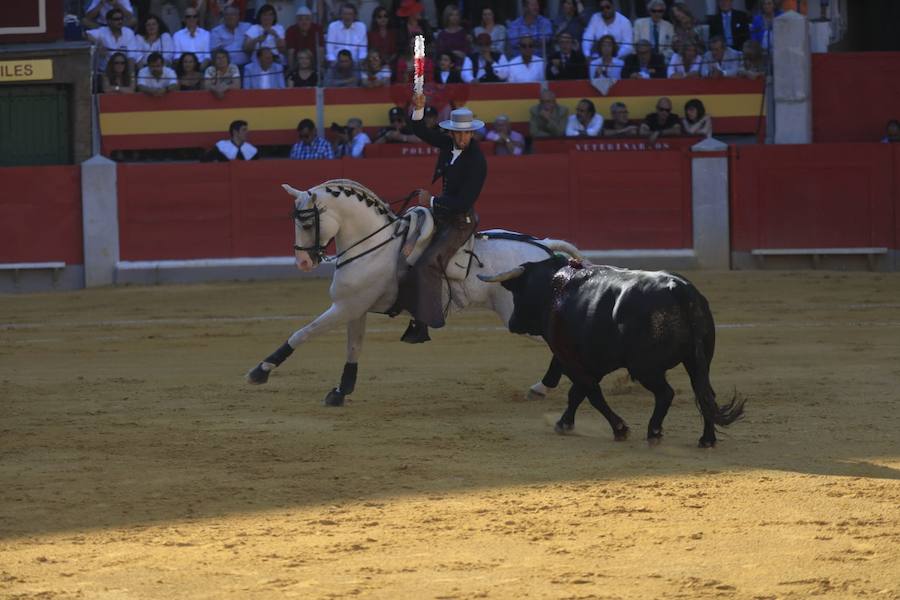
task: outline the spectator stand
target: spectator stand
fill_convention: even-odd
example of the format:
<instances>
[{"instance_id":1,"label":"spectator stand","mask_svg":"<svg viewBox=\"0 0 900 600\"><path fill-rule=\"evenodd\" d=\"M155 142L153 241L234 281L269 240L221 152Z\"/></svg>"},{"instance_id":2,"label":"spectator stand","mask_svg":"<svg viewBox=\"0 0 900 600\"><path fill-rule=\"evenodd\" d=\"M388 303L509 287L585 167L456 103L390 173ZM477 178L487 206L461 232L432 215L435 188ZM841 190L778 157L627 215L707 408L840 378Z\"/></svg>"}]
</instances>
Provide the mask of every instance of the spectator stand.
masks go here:
<instances>
[{"instance_id":1,"label":"spectator stand","mask_svg":"<svg viewBox=\"0 0 900 600\"><path fill-rule=\"evenodd\" d=\"M141 95L104 95L100 97L100 125L102 140L102 152L107 155L116 150L134 150L172 148L209 148L224 135L232 121L242 119L249 122L251 141L254 145L289 145L296 141L296 125L303 118L316 119L316 90L312 88L293 88L282 90L232 90L223 100L217 100L209 91L179 92L156 98Z\"/></svg>"},{"instance_id":2,"label":"spectator stand","mask_svg":"<svg viewBox=\"0 0 900 600\"><path fill-rule=\"evenodd\" d=\"M361 118L370 136L379 128L388 125L388 111L393 106L406 106L410 94L409 85L396 85L380 89L326 88L318 97L315 89L294 88L282 90L235 90L220 100L205 92L178 92L157 99L141 95L100 97L100 122L103 152L157 148L208 148L223 135L231 121L239 118L250 122L251 142L258 146L291 144L296 140L296 124L303 118L317 119L317 115L323 115L320 125L344 123L351 117ZM684 103L691 98L700 98L713 116L716 134L763 134L763 81L729 80L686 80L620 81L603 97L586 81L553 82L548 85L556 92L559 102L573 111L580 98L592 99L600 113L607 117L612 102L625 101L635 119L652 112L658 97L665 95L672 99L676 113L681 114ZM540 84L462 84L432 87L431 99L440 111L450 106L467 106L481 119L490 124L500 113L508 115L515 129L526 134L530 108L538 102Z\"/></svg>"},{"instance_id":3,"label":"spectator stand","mask_svg":"<svg viewBox=\"0 0 900 600\"><path fill-rule=\"evenodd\" d=\"M675 113L682 117L684 104L692 98L699 98L706 108L707 114L712 115L715 135L754 134L760 142L764 141L765 127L764 82L760 80L732 79L715 80L699 79L624 80L616 82L605 96L601 96L589 81L560 81L548 83L549 88L556 94L558 103L568 108L572 114L578 102L583 98L592 100L599 114L608 117L611 104L618 101L626 103L633 119L642 119L645 115L654 112L657 100L664 95L671 99Z\"/></svg>"}]
</instances>

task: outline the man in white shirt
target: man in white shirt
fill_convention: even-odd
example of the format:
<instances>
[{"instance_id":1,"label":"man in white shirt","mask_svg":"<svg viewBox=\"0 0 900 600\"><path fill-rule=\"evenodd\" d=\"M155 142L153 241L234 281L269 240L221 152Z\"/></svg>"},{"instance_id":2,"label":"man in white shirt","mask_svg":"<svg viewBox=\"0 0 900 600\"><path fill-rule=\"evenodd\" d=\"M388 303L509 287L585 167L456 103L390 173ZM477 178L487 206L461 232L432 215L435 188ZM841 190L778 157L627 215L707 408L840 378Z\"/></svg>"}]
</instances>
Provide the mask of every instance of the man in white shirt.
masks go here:
<instances>
[{"instance_id":1,"label":"man in white shirt","mask_svg":"<svg viewBox=\"0 0 900 600\"><path fill-rule=\"evenodd\" d=\"M704 55L701 69L703 77L708 78L736 77L741 66L742 54L727 46L724 37L720 36L715 36L709 40L709 49Z\"/></svg>"},{"instance_id":2,"label":"man in white shirt","mask_svg":"<svg viewBox=\"0 0 900 600\"><path fill-rule=\"evenodd\" d=\"M170 68L165 66L162 55L158 51L150 54L147 60L147 66L143 67L138 73L137 78L137 90L151 96L161 96L167 93L178 89L178 82L176 73Z\"/></svg>"},{"instance_id":3,"label":"man in white shirt","mask_svg":"<svg viewBox=\"0 0 900 600\"><path fill-rule=\"evenodd\" d=\"M245 34L250 27L250 23L240 21L240 9L236 6L232 5L225 8L223 12L223 22L210 31L210 50L221 48L228 51L231 63L241 67L249 62L249 56L243 49Z\"/></svg>"},{"instance_id":4,"label":"man in white shirt","mask_svg":"<svg viewBox=\"0 0 900 600\"><path fill-rule=\"evenodd\" d=\"M274 56L271 49L267 47L262 47L256 52L257 60L248 64L245 68L244 73L243 89L283 89L285 86L285 80L284 69L282 65L274 61Z\"/></svg>"},{"instance_id":5,"label":"man in white shirt","mask_svg":"<svg viewBox=\"0 0 900 600\"><path fill-rule=\"evenodd\" d=\"M126 24L131 25L135 22L134 10L130 0L91 0L85 12L82 22L83 26L87 29L94 29L108 24L107 15L110 10L117 9L122 11Z\"/></svg>"},{"instance_id":6,"label":"man in white shirt","mask_svg":"<svg viewBox=\"0 0 900 600\"><path fill-rule=\"evenodd\" d=\"M595 137L600 136L603 125L603 117L596 113L596 108L592 101L583 98L578 104L576 108L576 114L568 116L566 131L566 137Z\"/></svg>"},{"instance_id":7,"label":"man in white shirt","mask_svg":"<svg viewBox=\"0 0 900 600\"><path fill-rule=\"evenodd\" d=\"M640 40L646 40L650 41L653 51L663 55L667 62L673 53L672 42L674 35L674 28L671 23L663 19L666 11L666 3L662 0L651 0L647 4L647 9L651 16L637 19L634 24L633 40L636 44Z\"/></svg>"},{"instance_id":8,"label":"man in white shirt","mask_svg":"<svg viewBox=\"0 0 900 600\"><path fill-rule=\"evenodd\" d=\"M335 63L339 50L345 49L349 51L353 59L354 64L358 65L367 53L368 42L366 25L356 19L356 9L354 5L348 3L341 6L340 19L329 24L326 36L326 59L329 64Z\"/></svg>"},{"instance_id":9,"label":"man in white shirt","mask_svg":"<svg viewBox=\"0 0 900 600\"><path fill-rule=\"evenodd\" d=\"M543 59L534 56L534 48L535 44L531 37L525 37L520 40L519 45L520 55L509 60L506 65L501 67L508 76L504 79L510 83L542 82L545 78L545 64Z\"/></svg>"},{"instance_id":10,"label":"man in white shirt","mask_svg":"<svg viewBox=\"0 0 900 600\"><path fill-rule=\"evenodd\" d=\"M494 142L494 155L510 155L519 156L523 154L525 141L524 136L520 133L511 129L509 117L505 115L499 115L494 122L494 129L486 134L485 140L489 142Z\"/></svg>"},{"instance_id":11,"label":"man in white shirt","mask_svg":"<svg viewBox=\"0 0 900 600\"><path fill-rule=\"evenodd\" d=\"M111 9L105 17L109 25L94 29L87 30L84 35L98 47L98 67L101 71L106 68L109 56L116 52L122 52L128 59L132 67L140 55L137 39L132 29L124 26L124 12L119 9Z\"/></svg>"},{"instance_id":12,"label":"man in white shirt","mask_svg":"<svg viewBox=\"0 0 900 600\"><path fill-rule=\"evenodd\" d=\"M587 58L598 55L593 50L596 43L601 37L608 34L614 37L619 47L617 56L621 58L633 52L633 45L634 35L630 20L620 13L616 11L611 0L600 0L598 13L594 14L583 34L582 50Z\"/></svg>"},{"instance_id":13,"label":"man in white shirt","mask_svg":"<svg viewBox=\"0 0 900 600\"><path fill-rule=\"evenodd\" d=\"M193 52L201 63L200 70L204 71L210 62L210 35L208 31L200 27L198 12L195 8L189 7L184 12L184 23L185 27L174 34L175 60L177 61L184 52Z\"/></svg>"}]
</instances>

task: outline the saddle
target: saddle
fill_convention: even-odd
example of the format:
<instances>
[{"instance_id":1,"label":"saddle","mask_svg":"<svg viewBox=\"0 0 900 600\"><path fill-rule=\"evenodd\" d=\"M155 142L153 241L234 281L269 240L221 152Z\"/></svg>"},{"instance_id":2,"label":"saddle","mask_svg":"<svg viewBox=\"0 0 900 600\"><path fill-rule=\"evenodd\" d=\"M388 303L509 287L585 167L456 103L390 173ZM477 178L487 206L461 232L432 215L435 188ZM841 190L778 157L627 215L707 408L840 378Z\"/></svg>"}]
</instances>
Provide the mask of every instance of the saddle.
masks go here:
<instances>
[{"instance_id":1,"label":"saddle","mask_svg":"<svg viewBox=\"0 0 900 600\"><path fill-rule=\"evenodd\" d=\"M410 217L408 221L404 219L399 221L396 234L405 236L405 240L400 258L403 263L403 271L415 264L428 246L435 232L435 226L432 212L427 207L417 206L410 209L404 213L404 217ZM457 281L464 280L468 274L473 254L475 236L473 233L455 254L449 263L445 272L447 279ZM408 256L404 255L406 249L410 251Z\"/></svg>"}]
</instances>

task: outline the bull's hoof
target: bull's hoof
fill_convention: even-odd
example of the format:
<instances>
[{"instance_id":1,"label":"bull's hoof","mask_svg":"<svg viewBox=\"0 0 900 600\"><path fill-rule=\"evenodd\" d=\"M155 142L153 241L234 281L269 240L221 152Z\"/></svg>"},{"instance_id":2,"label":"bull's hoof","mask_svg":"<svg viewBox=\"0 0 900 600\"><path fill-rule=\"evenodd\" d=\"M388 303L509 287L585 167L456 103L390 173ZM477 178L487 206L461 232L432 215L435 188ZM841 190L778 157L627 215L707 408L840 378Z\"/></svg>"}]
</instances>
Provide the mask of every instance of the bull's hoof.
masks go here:
<instances>
[{"instance_id":1,"label":"bull's hoof","mask_svg":"<svg viewBox=\"0 0 900 600\"><path fill-rule=\"evenodd\" d=\"M247 373L246 378L247 382L254 385L258 385L265 384L269 378L270 372L262 368L262 363L261 363Z\"/></svg>"},{"instance_id":2,"label":"bull's hoof","mask_svg":"<svg viewBox=\"0 0 900 600\"><path fill-rule=\"evenodd\" d=\"M574 423L565 422L561 420L555 424L554 429L556 433L563 435L570 432L574 429Z\"/></svg>"},{"instance_id":3,"label":"bull's hoof","mask_svg":"<svg viewBox=\"0 0 900 600\"><path fill-rule=\"evenodd\" d=\"M623 441L627 440L629 433L629 429L626 424L622 424L619 428L614 431L614 441Z\"/></svg>"},{"instance_id":4,"label":"bull's hoof","mask_svg":"<svg viewBox=\"0 0 900 600\"><path fill-rule=\"evenodd\" d=\"M698 445L699 448L711 448L715 447L716 443L716 438L710 439L700 438Z\"/></svg>"},{"instance_id":5,"label":"bull's hoof","mask_svg":"<svg viewBox=\"0 0 900 600\"><path fill-rule=\"evenodd\" d=\"M661 428L656 430L648 428L647 441L650 446L656 446L660 444L663 436L663 432Z\"/></svg>"},{"instance_id":6,"label":"bull's hoof","mask_svg":"<svg viewBox=\"0 0 900 600\"><path fill-rule=\"evenodd\" d=\"M322 403L326 406L335 407L339 407L344 405L345 398L345 394L341 392L339 388L334 388L327 394Z\"/></svg>"}]
</instances>

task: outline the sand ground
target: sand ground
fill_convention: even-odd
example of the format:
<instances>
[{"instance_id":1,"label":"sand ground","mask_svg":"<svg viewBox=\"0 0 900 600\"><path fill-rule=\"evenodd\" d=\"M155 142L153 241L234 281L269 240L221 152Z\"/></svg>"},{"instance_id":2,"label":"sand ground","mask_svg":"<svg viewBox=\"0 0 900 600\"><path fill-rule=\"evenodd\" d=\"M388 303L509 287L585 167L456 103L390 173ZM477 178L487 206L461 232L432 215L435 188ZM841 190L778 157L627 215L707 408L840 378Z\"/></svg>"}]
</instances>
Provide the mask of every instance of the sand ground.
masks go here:
<instances>
[{"instance_id":1,"label":"sand ground","mask_svg":"<svg viewBox=\"0 0 900 600\"><path fill-rule=\"evenodd\" d=\"M413 347L397 342L404 322L371 316L357 390L345 408L325 408L319 401L339 379L345 343L343 332L328 334L296 352L262 388L244 385L243 374L327 303L327 283L302 281L108 289L62 294L0 297L0 597L5 598L543 598L900 598L900 274L703 272L690 275L710 300L720 330L711 376L721 398L735 389L748 398L746 418L732 427L712 451L695 447L702 427L682 369L670 372L677 393L661 447L649 448L642 437L653 406L651 395L616 372L603 382L609 402L632 426L633 438L617 444L603 418L585 403L572 436L556 436L551 426L564 407L563 389L540 401L525 401L524 392L542 373L549 356L543 346L502 331L493 314L476 310L456 315L429 345Z\"/></svg>"}]
</instances>

